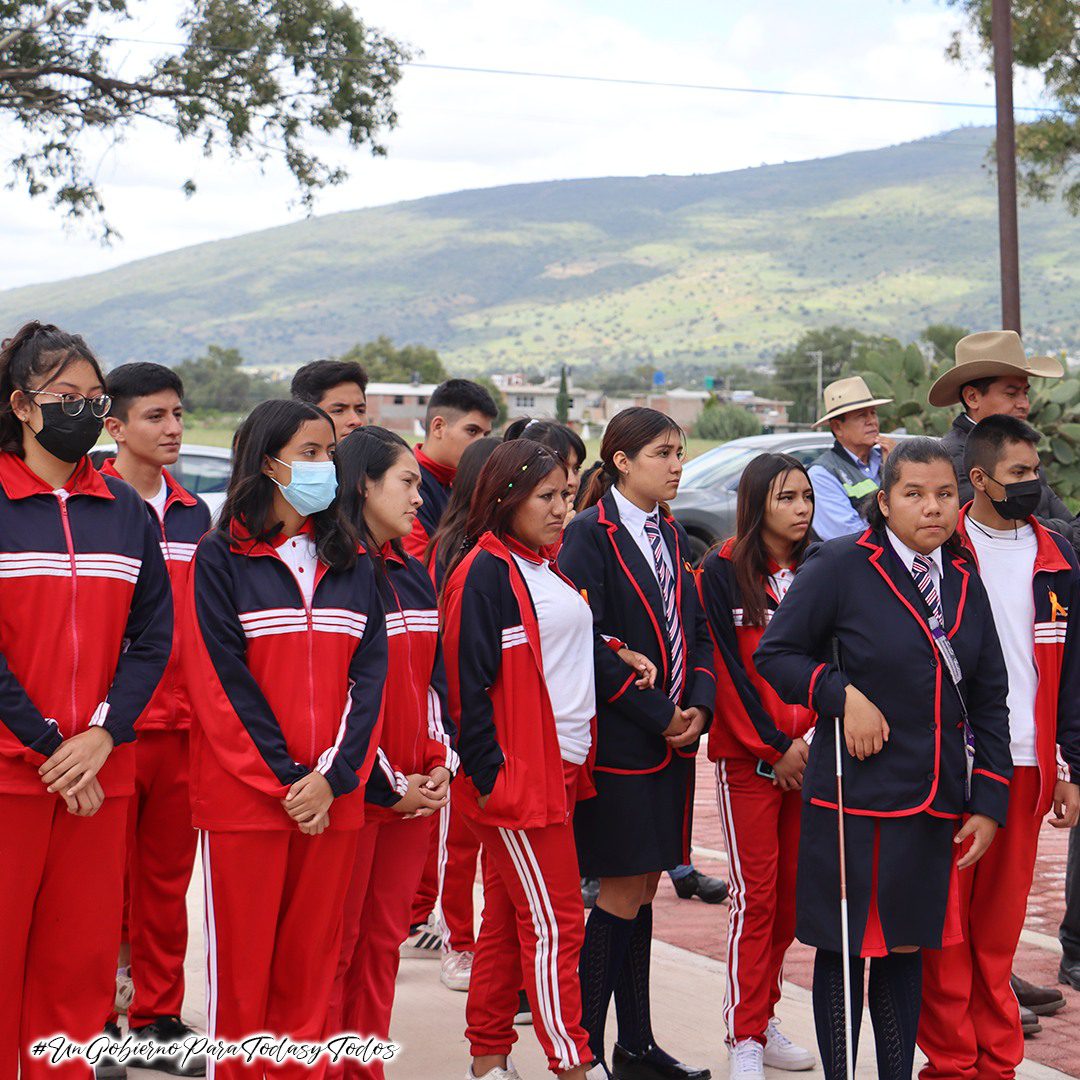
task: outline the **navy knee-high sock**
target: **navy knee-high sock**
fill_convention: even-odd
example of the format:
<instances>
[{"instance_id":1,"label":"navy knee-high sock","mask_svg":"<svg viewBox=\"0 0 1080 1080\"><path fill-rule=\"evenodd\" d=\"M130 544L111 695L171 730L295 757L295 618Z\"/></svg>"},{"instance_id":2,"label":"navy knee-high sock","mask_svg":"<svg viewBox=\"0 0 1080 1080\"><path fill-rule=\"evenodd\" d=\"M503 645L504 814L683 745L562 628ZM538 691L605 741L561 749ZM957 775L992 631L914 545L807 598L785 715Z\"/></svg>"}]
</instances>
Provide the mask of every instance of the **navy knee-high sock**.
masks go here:
<instances>
[{"instance_id":1,"label":"navy knee-high sock","mask_svg":"<svg viewBox=\"0 0 1080 1080\"><path fill-rule=\"evenodd\" d=\"M818 1045L826 1080L845 1080L846 1074L843 968L843 958L841 953L818 948L815 958L812 992L813 1008ZM851 1000L849 1004L852 1020L853 1061L857 1060L857 1055L862 1014L865 964L861 957L852 957L850 962L851 974Z\"/></svg>"},{"instance_id":2,"label":"navy knee-high sock","mask_svg":"<svg viewBox=\"0 0 1080 1080\"><path fill-rule=\"evenodd\" d=\"M874 1031L879 1080L911 1080L918 1025L921 1008L922 978L922 952L894 953L871 960L868 991L869 1009Z\"/></svg>"},{"instance_id":3,"label":"navy knee-high sock","mask_svg":"<svg viewBox=\"0 0 1080 1080\"><path fill-rule=\"evenodd\" d=\"M595 905L586 923L584 941L579 960L579 973L582 1001L582 1023L589 1036L589 1044L595 1060L605 1060L605 1027L607 1014L616 980L625 960L635 920L622 919Z\"/></svg>"},{"instance_id":4,"label":"navy knee-high sock","mask_svg":"<svg viewBox=\"0 0 1080 1080\"><path fill-rule=\"evenodd\" d=\"M654 1039L651 1026L650 983L651 950L653 926L652 903L641 906L634 921L626 956L615 983L614 992L618 1026L618 1042L625 1049L636 1054L642 1053L654 1045Z\"/></svg>"}]
</instances>

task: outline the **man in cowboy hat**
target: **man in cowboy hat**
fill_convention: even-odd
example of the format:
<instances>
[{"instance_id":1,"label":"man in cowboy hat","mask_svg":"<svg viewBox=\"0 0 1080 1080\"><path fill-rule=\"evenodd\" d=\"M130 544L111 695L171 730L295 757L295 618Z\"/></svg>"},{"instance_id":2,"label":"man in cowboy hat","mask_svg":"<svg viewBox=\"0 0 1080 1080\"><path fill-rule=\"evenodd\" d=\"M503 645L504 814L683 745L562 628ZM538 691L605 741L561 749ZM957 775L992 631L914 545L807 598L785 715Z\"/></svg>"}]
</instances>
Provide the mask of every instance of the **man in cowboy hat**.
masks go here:
<instances>
[{"instance_id":1,"label":"man in cowboy hat","mask_svg":"<svg viewBox=\"0 0 1080 1080\"><path fill-rule=\"evenodd\" d=\"M827 540L859 531L865 527L866 511L878 488L882 463L895 442L881 436L876 408L893 400L875 398L861 377L855 376L831 382L824 390L824 413L815 423L815 427L828 423L835 439L834 445L819 456L808 471L815 498L814 531L820 539Z\"/></svg>"},{"instance_id":2,"label":"man in cowboy hat","mask_svg":"<svg viewBox=\"0 0 1080 1080\"><path fill-rule=\"evenodd\" d=\"M1062 378L1064 371L1061 363L1053 357L1026 357L1019 335L1012 331L987 331L967 335L956 344L956 365L938 378L929 391L928 400L931 405L942 407L960 404L963 410L954 420L950 431L942 438L954 461L959 479L959 497L962 505L973 499L973 490L963 466L967 436L979 421L990 415L1011 415L1026 421L1030 408L1030 378ZM1041 476L1042 494L1034 515L1041 524L1063 535L1080 552L1080 523ZM996 497L1006 498L999 488Z\"/></svg>"},{"instance_id":3,"label":"man in cowboy hat","mask_svg":"<svg viewBox=\"0 0 1080 1080\"><path fill-rule=\"evenodd\" d=\"M965 450L969 434L981 420L994 415L1009 415L1025 421L1030 409L1030 378L1061 378L1065 371L1057 359L1044 356L1027 358L1020 337L1014 330L977 332L966 336L956 344L955 365L936 380L929 391L928 402L941 408L960 403L963 409L942 441L948 449L956 467L960 502L962 506L973 499L973 487L964 466ZM1080 551L1080 523L1048 485L1040 470L1039 479L1041 492L1034 516L1039 523L1061 534L1076 550ZM1012 988L1023 1009L1043 1016L1055 1012L1066 1004L1063 995L1055 989L1036 986L1013 975ZM1005 500L1009 498L1004 486L991 476L988 494L991 499ZM1022 1013L1025 1033L1038 1030L1037 1018Z\"/></svg>"}]
</instances>

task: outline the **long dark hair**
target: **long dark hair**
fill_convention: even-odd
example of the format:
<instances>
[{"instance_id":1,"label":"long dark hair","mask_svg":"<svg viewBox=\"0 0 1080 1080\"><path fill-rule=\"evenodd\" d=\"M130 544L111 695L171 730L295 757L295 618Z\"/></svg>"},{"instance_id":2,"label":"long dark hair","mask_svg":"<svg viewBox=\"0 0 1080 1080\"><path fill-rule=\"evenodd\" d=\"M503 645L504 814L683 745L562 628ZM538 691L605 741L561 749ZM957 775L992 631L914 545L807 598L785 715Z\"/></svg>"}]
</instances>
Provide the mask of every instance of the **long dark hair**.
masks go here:
<instances>
[{"instance_id":1,"label":"long dark hair","mask_svg":"<svg viewBox=\"0 0 1080 1080\"><path fill-rule=\"evenodd\" d=\"M578 501L578 509L584 509L597 503L618 479L618 472L613 461L614 455L621 450L631 460L647 445L667 432L676 432L681 438L685 435L679 425L669 416L654 409L634 406L621 411L609 421L601 443L600 454L602 468L591 473L584 494Z\"/></svg>"},{"instance_id":2,"label":"long dark hair","mask_svg":"<svg viewBox=\"0 0 1080 1080\"><path fill-rule=\"evenodd\" d=\"M461 547L452 557L447 569L448 575L456 564L484 533L490 531L500 538L510 535L510 527L515 513L544 479L556 470L565 470L564 465L550 450L529 440L521 439L503 443L495 449L481 470L466 521L464 538Z\"/></svg>"},{"instance_id":3,"label":"long dark hair","mask_svg":"<svg viewBox=\"0 0 1080 1080\"><path fill-rule=\"evenodd\" d=\"M366 497L363 488L365 481L380 481L403 453L412 455L412 450L401 436L394 432L377 426L355 428L337 447L335 458L337 464L339 484L339 504L342 513L378 564L378 545L368 529L364 516ZM400 558L404 559L404 550L400 538L391 541L392 548Z\"/></svg>"},{"instance_id":4,"label":"long dark hair","mask_svg":"<svg viewBox=\"0 0 1080 1080\"><path fill-rule=\"evenodd\" d=\"M23 456L23 425L12 409L11 396L17 390L27 391L40 388L31 386L32 382L44 380L46 385L60 375L73 363L83 360L90 364L103 388L107 384L99 361L81 336L64 332L55 325L32 321L23 325L14 336L0 342L0 449Z\"/></svg>"},{"instance_id":5,"label":"long dark hair","mask_svg":"<svg viewBox=\"0 0 1080 1080\"><path fill-rule=\"evenodd\" d=\"M462 547L471 502L482 468L503 440L497 437L485 437L470 443L463 453L454 477L450 498L435 534L430 538L424 553L424 563L429 569L434 562L444 571Z\"/></svg>"},{"instance_id":6,"label":"long dark hair","mask_svg":"<svg viewBox=\"0 0 1080 1080\"><path fill-rule=\"evenodd\" d=\"M742 473L737 492L736 536L730 557L741 597L744 625L761 626L765 624L767 601L764 582L768 575L769 556L762 535L774 480L797 470L810 482L805 466L793 456L782 453L764 453L751 460ZM810 542L810 529L793 549L792 558L797 565Z\"/></svg>"},{"instance_id":7,"label":"long dark hair","mask_svg":"<svg viewBox=\"0 0 1080 1080\"><path fill-rule=\"evenodd\" d=\"M274 483L263 471L265 457L276 457L304 423L311 420L323 420L333 429L333 423L325 412L312 404L289 399L265 401L256 406L239 427L233 441L233 468L218 528L228 535L233 522L243 526L256 541L271 542L282 529L283 523L274 519L273 509ZM354 566L357 556L357 537L341 513L336 499L327 510L311 515L318 556L336 572Z\"/></svg>"},{"instance_id":8,"label":"long dark hair","mask_svg":"<svg viewBox=\"0 0 1080 1080\"><path fill-rule=\"evenodd\" d=\"M947 449L940 439L922 436L899 440L885 459L881 470L880 489L887 496L900 479L903 463L908 462L915 464L930 464L941 461L948 464L955 478L955 465ZM883 532L888 524L875 492L868 511L867 522L876 531ZM955 532L944 542L943 547L958 554L962 552L962 546Z\"/></svg>"}]
</instances>

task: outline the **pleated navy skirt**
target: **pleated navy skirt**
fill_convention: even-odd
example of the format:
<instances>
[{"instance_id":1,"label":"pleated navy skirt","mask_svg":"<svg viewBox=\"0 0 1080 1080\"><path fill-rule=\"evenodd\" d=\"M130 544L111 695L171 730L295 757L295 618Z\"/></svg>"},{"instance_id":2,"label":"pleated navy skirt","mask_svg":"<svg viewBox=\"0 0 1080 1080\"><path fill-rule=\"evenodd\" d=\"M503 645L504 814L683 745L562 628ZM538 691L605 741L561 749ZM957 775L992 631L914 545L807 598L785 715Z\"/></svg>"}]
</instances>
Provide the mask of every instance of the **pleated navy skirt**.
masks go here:
<instances>
[{"instance_id":1,"label":"pleated navy skirt","mask_svg":"<svg viewBox=\"0 0 1080 1080\"><path fill-rule=\"evenodd\" d=\"M694 760L674 755L668 764L658 772L628 775L597 771L593 774L598 796L579 803L575 810L574 824L581 876L594 877L631 876L667 870L688 862L692 821L694 786Z\"/></svg>"}]
</instances>

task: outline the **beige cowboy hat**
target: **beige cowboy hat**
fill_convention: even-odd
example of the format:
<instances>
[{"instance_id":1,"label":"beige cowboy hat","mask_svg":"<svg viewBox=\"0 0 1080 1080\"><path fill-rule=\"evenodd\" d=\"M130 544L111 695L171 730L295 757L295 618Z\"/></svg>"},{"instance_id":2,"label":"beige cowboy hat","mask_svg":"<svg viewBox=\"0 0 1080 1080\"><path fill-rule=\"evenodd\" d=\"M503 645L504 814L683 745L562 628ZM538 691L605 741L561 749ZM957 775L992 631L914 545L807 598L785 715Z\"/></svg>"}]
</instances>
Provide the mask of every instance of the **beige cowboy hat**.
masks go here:
<instances>
[{"instance_id":1,"label":"beige cowboy hat","mask_svg":"<svg viewBox=\"0 0 1080 1080\"><path fill-rule=\"evenodd\" d=\"M890 403L894 399L888 398L874 398L863 377L853 376L835 381L824 388L823 396L825 412L812 426L816 427L846 413L873 406L878 406Z\"/></svg>"},{"instance_id":2,"label":"beige cowboy hat","mask_svg":"<svg viewBox=\"0 0 1080 1080\"><path fill-rule=\"evenodd\" d=\"M960 401L960 390L966 384L982 378L1012 375L1043 378L1061 378L1065 371L1057 359L1046 356L1027 357L1020 338L1014 330L980 332L967 335L957 342L955 366L939 377L931 387L928 396L929 404L941 407L955 404Z\"/></svg>"}]
</instances>

